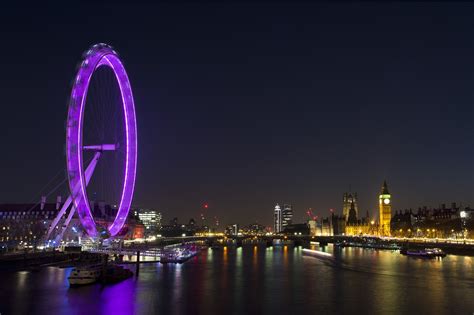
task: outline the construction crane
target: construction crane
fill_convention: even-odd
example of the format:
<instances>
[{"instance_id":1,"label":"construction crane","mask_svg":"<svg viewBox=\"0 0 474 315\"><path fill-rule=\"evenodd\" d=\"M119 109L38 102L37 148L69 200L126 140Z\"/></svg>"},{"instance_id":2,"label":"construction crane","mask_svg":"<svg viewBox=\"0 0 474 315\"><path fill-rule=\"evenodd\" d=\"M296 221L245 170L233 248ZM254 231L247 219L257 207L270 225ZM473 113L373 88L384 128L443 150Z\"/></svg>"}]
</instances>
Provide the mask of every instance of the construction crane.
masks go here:
<instances>
[{"instance_id":1,"label":"construction crane","mask_svg":"<svg viewBox=\"0 0 474 315\"><path fill-rule=\"evenodd\" d=\"M307 213L307 214L310 219L311 220L312 220L316 221L318 218L318 216L313 214L312 209L313 208L309 208L306 213Z\"/></svg>"}]
</instances>

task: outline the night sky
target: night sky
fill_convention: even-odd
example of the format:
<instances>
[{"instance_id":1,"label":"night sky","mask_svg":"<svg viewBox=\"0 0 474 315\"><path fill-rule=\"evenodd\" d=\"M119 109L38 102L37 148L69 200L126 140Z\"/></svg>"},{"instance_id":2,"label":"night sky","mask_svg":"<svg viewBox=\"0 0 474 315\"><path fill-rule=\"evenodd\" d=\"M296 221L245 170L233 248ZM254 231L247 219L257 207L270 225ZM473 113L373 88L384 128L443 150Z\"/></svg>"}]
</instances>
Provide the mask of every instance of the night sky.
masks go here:
<instances>
[{"instance_id":1,"label":"night sky","mask_svg":"<svg viewBox=\"0 0 474 315\"><path fill-rule=\"evenodd\" d=\"M1 110L0 115L0 202L31 202L39 199L39 190L58 172L65 168L64 154L66 107L76 67L83 51L96 42L109 43L121 54L130 77L135 96L139 133L139 162L134 205L162 210L166 221L177 215L181 220L198 219L202 203L209 202L207 217L218 215L222 224L259 222L270 226L275 202L294 204L296 221L303 221L305 210L311 206L318 215L329 215L329 207L341 211L343 191L358 191L360 211L377 213L379 188L386 178L393 197L394 210L459 202L474 205L474 4L393 3L389 4L344 2L312 4L308 2L198 4L176 3L128 5L124 2L102 4L86 3L63 6L38 4L34 7L1 7L0 12L0 69Z\"/></svg>"}]
</instances>

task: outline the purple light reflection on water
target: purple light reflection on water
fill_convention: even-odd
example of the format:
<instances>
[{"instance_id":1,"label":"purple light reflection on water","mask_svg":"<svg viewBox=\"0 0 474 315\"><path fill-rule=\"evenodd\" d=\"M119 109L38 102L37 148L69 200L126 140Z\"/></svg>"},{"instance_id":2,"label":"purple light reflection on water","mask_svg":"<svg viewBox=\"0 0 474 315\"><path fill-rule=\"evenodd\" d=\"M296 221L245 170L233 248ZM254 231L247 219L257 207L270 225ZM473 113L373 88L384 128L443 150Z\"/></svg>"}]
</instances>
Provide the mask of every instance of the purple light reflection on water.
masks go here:
<instances>
[{"instance_id":1,"label":"purple light reflection on water","mask_svg":"<svg viewBox=\"0 0 474 315\"><path fill-rule=\"evenodd\" d=\"M135 289L136 285L134 277L123 282L114 285L103 291L103 293L100 297L102 306L101 312L104 314L135 314L138 307L135 302L137 293Z\"/></svg>"}]
</instances>

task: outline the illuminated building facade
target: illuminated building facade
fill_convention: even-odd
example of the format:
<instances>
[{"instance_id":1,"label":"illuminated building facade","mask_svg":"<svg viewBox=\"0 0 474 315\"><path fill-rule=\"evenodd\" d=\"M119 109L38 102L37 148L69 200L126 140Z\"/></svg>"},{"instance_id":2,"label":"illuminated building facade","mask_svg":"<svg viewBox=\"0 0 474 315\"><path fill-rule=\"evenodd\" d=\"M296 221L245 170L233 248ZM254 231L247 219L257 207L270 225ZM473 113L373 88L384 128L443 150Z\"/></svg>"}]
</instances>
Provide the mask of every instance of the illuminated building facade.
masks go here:
<instances>
[{"instance_id":1,"label":"illuminated building facade","mask_svg":"<svg viewBox=\"0 0 474 315\"><path fill-rule=\"evenodd\" d=\"M283 230L290 225L292 225L293 215L292 205L286 204L285 203L282 212L282 221L281 226L282 224L282 230Z\"/></svg>"},{"instance_id":2,"label":"illuminated building facade","mask_svg":"<svg viewBox=\"0 0 474 315\"><path fill-rule=\"evenodd\" d=\"M233 225L228 225L225 230L225 234L228 235L234 236L238 235L239 231L239 227L238 224L231 224Z\"/></svg>"},{"instance_id":3,"label":"illuminated building facade","mask_svg":"<svg viewBox=\"0 0 474 315\"><path fill-rule=\"evenodd\" d=\"M318 222L316 220L310 219L312 220L308 220L308 224L310 231L310 235L314 236L315 235L316 235L318 228Z\"/></svg>"},{"instance_id":4,"label":"illuminated building facade","mask_svg":"<svg viewBox=\"0 0 474 315\"><path fill-rule=\"evenodd\" d=\"M384 181L379 198L379 232L381 236L390 236L390 227L392 215L392 204L391 195L389 192L388 187L386 181Z\"/></svg>"},{"instance_id":5,"label":"illuminated building facade","mask_svg":"<svg viewBox=\"0 0 474 315\"><path fill-rule=\"evenodd\" d=\"M135 215L138 217L145 227L145 234L153 234L158 232L161 228L161 223L162 217L161 213L155 210L143 209L138 209L134 211Z\"/></svg>"},{"instance_id":6,"label":"illuminated building facade","mask_svg":"<svg viewBox=\"0 0 474 315\"><path fill-rule=\"evenodd\" d=\"M370 224L369 213L365 218L359 219L357 217L355 208L355 204L356 203L352 202L350 208L348 218L345 225L345 235L364 235L373 234L373 225Z\"/></svg>"},{"instance_id":7,"label":"illuminated building facade","mask_svg":"<svg viewBox=\"0 0 474 315\"><path fill-rule=\"evenodd\" d=\"M474 210L468 206L457 205L456 203L452 203L450 208L443 204L434 208L426 206L420 207L417 210L409 209L395 211L391 221L391 236L400 237L421 237L434 238L438 237L443 238L459 238L472 237L474 229L474 217L471 215L474 214Z\"/></svg>"},{"instance_id":8,"label":"illuminated building facade","mask_svg":"<svg viewBox=\"0 0 474 315\"><path fill-rule=\"evenodd\" d=\"M278 205L280 204L276 204L274 210L274 233L278 233L282 232L282 214L281 207Z\"/></svg>"},{"instance_id":9,"label":"illuminated building facade","mask_svg":"<svg viewBox=\"0 0 474 315\"><path fill-rule=\"evenodd\" d=\"M333 218L322 218L318 220L312 219L308 220L306 225L307 225L309 235L314 236L332 236L337 234L334 234L333 222Z\"/></svg>"},{"instance_id":10,"label":"illuminated building facade","mask_svg":"<svg viewBox=\"0 0 474 315\"><path fill-rule=\"evenodd\" d=\"M0 247L7 248L15 247L21 244L36 245L45 234L48 227L57 214L62 204L46 203L42 201L40 204L4 204L0 205Z\"/></svg>"},{"instance_id":11,"label":"illuminated building facade","mask_svg":"<svg viewBox=\"0 0 474 315\"><path fill-rule=\"evenodd\" d=\"M334 231L332 223L330 218L326 218L321 220L320 228L316 235L321 236L332 236L334 235Z\"/></svg>"},{"instance_id":12,"label":"illuminated building facade","mask_svg":"<svg viewBox=\"0 0 474 315\"><path fill-rule=\"evenodd\" d=\"M47 203L43 200L37 204L0 204L0 251L18 247L33 247L40 246L45 239L46 232L54 218L58 215L60 209L63 205L59 197L56 203ZM95 217L98 226L107 226L112 223L116 212L115 208L102 202L97 202L91 201L91 209ZM140 223L136 221L130 213L123 228L120 231L119 236L125 239L143 238L145 227ZM80 222L76 214L72 219L62 238L64 242L74 241L78 242L84 231Z\"/></svg>"}]
</instances>

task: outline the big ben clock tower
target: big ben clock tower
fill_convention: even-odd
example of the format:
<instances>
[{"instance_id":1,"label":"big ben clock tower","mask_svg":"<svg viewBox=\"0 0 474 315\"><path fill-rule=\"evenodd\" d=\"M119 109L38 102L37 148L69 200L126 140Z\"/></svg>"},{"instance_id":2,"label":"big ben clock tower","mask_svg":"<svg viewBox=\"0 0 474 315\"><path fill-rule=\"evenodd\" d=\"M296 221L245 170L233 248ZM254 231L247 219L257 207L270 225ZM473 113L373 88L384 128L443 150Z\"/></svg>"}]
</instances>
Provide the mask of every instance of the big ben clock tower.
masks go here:
<instances>
[{"instance_id":1,"label":"big ben clock tower","mask_svg":"<svg viewBox=\"0 0 474 315\"><path fill-rule=\"evenodd\" d=\"M381 192L379 196L379 229L381 236L390 236L391 209L391 196L388 190L387 186L386 181L384 181Z\"/></svg>"}]
</instances>

